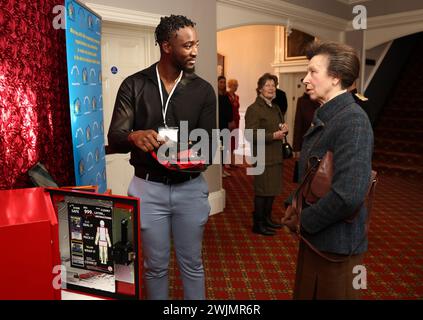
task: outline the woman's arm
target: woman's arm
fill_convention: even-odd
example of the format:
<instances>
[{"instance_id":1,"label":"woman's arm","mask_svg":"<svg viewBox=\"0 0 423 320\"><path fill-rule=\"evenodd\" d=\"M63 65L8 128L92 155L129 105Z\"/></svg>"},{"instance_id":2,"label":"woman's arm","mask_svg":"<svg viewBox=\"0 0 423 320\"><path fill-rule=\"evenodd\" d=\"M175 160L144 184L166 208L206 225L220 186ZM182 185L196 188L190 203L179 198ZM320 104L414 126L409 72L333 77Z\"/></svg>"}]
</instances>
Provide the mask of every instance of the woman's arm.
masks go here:
<instances>
[{"instance_id":1,"label":"woman's arm","mask_svg":"<svg viewBox=\"0 0 423 320\"><path fill-rule=\"evenodd\" d=\"M370 181L373 146L373 134L370 122L364 112L354 112L339 120L337 124L333 139L334 143L333 150L334 172L331 189L328 193L315 204L303 209L301 217L301 223L304 229L310 233L316 233L333 224L342 221L351 216L358 207L362 205L365 199Z\"/></svg>"}]
</instances>

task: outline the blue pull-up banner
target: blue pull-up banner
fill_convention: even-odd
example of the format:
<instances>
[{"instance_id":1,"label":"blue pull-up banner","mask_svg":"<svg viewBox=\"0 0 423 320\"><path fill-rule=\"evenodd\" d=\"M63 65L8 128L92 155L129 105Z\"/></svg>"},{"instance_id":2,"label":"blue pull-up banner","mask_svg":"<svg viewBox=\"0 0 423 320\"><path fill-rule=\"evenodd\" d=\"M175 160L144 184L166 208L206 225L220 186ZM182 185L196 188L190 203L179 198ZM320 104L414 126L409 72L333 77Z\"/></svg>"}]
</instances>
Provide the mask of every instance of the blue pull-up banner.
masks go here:
<instances>
[{"instance_id":1,"label":"blue pull-up banner","mask_svg":"<svg viewBox=\"0 0 423 320\"><path fill-rule=\"evenodd\" d=\"M103 109L101 63L101 17L96 14L79 2L74 0L65 0L66 16L66 42L70 108L73 143L73 150L76 185L98 185L98 192L103 193L107 190L104 138Z\"/></svg>"}]
</instances>

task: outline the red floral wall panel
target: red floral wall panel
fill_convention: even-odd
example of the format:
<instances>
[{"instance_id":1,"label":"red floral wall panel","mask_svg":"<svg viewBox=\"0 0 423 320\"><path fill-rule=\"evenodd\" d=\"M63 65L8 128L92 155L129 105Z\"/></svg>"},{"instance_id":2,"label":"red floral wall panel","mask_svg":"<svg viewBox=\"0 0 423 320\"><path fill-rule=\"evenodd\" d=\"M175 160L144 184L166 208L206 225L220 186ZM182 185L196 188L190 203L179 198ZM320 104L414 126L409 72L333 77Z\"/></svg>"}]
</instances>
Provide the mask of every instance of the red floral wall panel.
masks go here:
<instances>
[{"instance_id":1,"label":"red floral wall panel","mask_svg":"<svg viewBox=\"0 0 423 320\"><path fill-rule=\"evenodd\" d=\"M52 12L54 6L62 3L56 0L21 1L17 0L0 0L0 189L26 187L32 185L26 171L39 161L45 164L50 173L59 185L73 184L73 161L67 86L65 40L64 30L54 30L52 22L55 16Z\"/></svg>"}]
</instances>

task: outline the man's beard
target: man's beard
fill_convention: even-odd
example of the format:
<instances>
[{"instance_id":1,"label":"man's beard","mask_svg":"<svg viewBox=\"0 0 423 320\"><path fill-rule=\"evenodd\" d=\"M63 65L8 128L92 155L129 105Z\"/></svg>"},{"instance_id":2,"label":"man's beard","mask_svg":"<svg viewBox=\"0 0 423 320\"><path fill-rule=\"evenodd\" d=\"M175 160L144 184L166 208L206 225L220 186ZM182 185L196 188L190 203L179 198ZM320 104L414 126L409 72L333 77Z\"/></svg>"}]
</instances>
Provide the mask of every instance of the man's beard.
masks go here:
<instances>
[{"instance_id":1,"label":"man's beard","mask_svg":"<svg viewBox=\"0 0 423 320\"><path fill-rule=\"evenodd\" d=\"M194 66L191 68L189 68L185 66L182 70L185 72L183 73L191 74L195 72L195 66Z\"/></svg>"},{"instance_id":2,"label":"man's beard","mask_svg":"<svg viewBox=\"0 0 423 320\"><path fill-rule=\"evenodd\" d=\"M179 70L183 71L184 73L191 74L195 72L195 63L192 68L188 67L188 62L183 61L183 59L178 59L177 57L173 57L173 63L178 69Z\"/></svg>"}]
</instances>

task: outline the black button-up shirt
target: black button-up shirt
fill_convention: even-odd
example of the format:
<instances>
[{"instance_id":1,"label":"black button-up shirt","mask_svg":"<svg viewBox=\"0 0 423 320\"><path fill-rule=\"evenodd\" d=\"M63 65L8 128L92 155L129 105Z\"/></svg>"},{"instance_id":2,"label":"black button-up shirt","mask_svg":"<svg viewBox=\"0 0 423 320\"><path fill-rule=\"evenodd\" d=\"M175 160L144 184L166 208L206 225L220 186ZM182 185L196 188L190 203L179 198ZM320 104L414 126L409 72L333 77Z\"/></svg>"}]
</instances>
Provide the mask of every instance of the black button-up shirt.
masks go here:
<instances>
[{"instance_id":1,"label":"black button-up shirt","mask_svg":"<svg viewBox=\"0 0 423 320\"><path fill-rule=\"evenodd\" d=\"M155 160L151 155L132 145L128 140L128 136L132 131L153 129L158 132L158 128L164 126L161 101L157 79L155 63L150 67L132 75L125 79L121 85L117 95L108 135L109 146L114 152L123 153L131 152L131 158L130 162L135 168L140 167L150 172L166 175L175 175ZM180 121L188 121L189 132L200 127L208 132L210 146L212 137L212 129L216 129L216 95L211 85L194 73L184 73L169 102L166 118L166 125L180 127Z\"/></svg>"}]
</instances>

